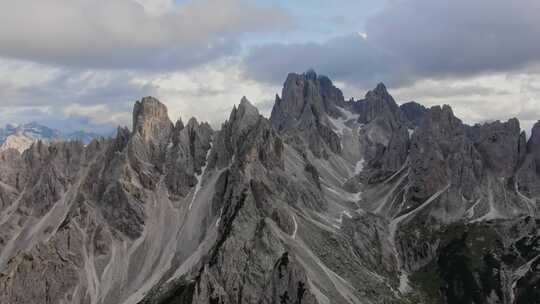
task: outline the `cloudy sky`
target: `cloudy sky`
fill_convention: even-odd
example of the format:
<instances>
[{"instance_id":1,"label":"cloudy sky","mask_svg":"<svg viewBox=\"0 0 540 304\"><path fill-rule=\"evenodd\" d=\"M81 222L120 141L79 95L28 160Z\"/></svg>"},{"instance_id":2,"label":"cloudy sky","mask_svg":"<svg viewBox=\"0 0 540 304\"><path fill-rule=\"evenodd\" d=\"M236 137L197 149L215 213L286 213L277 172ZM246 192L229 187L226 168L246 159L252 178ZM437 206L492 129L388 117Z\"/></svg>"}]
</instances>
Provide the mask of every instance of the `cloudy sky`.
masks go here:
<instances>
[{"instance_id":1,"label":"cloudy sky","mask_svg":"<svg viewBox=\"0 0 540 304\"><path fill-rule=\"evenodd\" d=\"M444 1L422 0L250 0L28 0L2 1L0 36L0 124L35 121L66 130L95 130L104 132L117 125L130 125L132 103L143 96L154 95L167 105L172 119L196 116L218 127L233 106L244 94L267 115L288 72L302 72L310 68L333 79L343 90L346 97L360 98L380 81L384 82L399 103L414 100L427 105L450 104L461 118L468 123L519 117L525 130L540 118L540 0L452 0Z\"/></svg>"}]
</instances>

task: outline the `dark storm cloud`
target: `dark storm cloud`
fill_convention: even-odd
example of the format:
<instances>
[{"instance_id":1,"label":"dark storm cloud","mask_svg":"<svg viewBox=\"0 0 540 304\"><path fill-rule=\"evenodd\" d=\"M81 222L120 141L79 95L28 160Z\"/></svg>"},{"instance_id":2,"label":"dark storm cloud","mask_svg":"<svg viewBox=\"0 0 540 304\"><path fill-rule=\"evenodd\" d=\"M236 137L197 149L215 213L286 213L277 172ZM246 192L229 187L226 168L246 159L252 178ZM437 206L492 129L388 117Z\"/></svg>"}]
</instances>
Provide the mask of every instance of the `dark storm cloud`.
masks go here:
<instances>
[{"instance_id":1,"label":"dark storm cloud","mask_svg":"<svg viewBox=\"0 0 540 304\"><path fill-rule=\"evenodd\" d=\"M295 71L304 71L310 68L320 71L333 78L343 80L366 82L373 82L390 73L392 64L397 58L378 48L368 41L355 34L338 37L322 43L284 44L279 43L255 47L244 60L247 76L263 82L278 83L283 81L288 72Z\"/></svg>"},{"instance_id":2,"label":"dark storm cloud","mask_svg":"<svg viewBox=\"0 0 540 304\"><path fill-rule=\"evenodd\" d=\"M419 75L467 75L489 71L503 71L522 68L540 59L540 2L535 0L518 0L514 1L500 0L460 0L446 1L411 0L393 2L368 23L367 31L370 39L379 46L396 54L402 58L403 64L410 65Z\"/></svg>"},{"instance_id":3,"label":"dark storm cloud","mask_svg":"<svg viewBox=\"0 0 540 304\"><path fill-rule=\"evenodd\" d=\"M367 39L355 34L332 39L322 43L273 44L259 46L250 52L244 62L247 76L258 80L277 83L283 80L286 73L290 71L302 71L311 67L336 79L362 85L372 84L376 81L384 81L393 86L409 85L420 78L464 77L492 72L509 71L522 69L540 60L540 19L537 14L540 10L540 1L534 0L485 0L467 1L463 0L443 1L421 0L404 0L402 1L389 1L385 8L367 22Z\"/></svg>"}]
</instances>

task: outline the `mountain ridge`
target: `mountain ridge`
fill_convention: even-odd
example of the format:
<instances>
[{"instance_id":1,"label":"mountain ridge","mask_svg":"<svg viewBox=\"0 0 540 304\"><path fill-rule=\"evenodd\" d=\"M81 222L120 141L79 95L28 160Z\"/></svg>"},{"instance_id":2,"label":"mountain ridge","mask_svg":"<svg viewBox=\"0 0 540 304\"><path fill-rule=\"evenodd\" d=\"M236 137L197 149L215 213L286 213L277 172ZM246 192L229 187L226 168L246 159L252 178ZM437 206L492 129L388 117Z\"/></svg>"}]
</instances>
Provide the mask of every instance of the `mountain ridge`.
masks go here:
<instances>
[{"instance_id":1,"label":"mountain ridge","mask_svg":"<svg viewBox=\"0 0 540 304\"><path fill-rule=\"evenodd\" d=\"M23 151L27 149L35 142L39 140L50 142L50 141L67 140L79 140L86 144L87 144L94 138L104 136L96 133L83 131L76 131L65 133L34 122L17 125L7 124L4 129L0 128L0 150L13 149L17 150L22 153Z\"/></svg>"},{"instance_id":2,"label":"mountain ridge","mask_svg":"<svg viewBox=\"0 0 540 304\"><path fill-rule=\"evenodd\" d=\"M535 287L539 281L535 271L538 266L540 175L539 122L527 142L517 120L469 126L459 120L448 105L423 109L415 105L399 106L382 83L366 94L364 99L345 101L340 90L326 77L311 71L287 76L281 97L277 96L270 118L264 118L245 96L218 130L196 120L171 122L164 104L150 96L134 103L132 130L120 127L114 139L94 139L87 145L72 141L34 144L21 155L8 150L0 154L0 303L31 303L45 299L51 303L382 303L523 303L540 299Z\"/></svg>"}]
</instances>

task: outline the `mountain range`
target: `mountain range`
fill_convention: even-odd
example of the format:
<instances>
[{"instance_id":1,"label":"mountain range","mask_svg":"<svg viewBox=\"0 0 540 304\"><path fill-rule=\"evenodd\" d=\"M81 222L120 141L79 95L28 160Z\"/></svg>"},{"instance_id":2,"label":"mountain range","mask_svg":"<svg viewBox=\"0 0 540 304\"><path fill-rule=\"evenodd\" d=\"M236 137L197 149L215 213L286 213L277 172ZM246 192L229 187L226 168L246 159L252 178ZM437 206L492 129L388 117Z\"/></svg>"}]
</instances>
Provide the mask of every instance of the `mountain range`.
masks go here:
<instances>
[{"instance_id":1,"label":"mountain range","mask_svg":"<svg viewBox=\"0 0 540 304\"><path fill-rule=\"evenodd\" d=\"M89 143L92 139L104 136L96 133L83 131L77 131L65 133L56 129L53 129L35 122L21 124L20 125L8 124L4 128L0 128L0 150L15 149L22 153L23 151L27 149L35 142L39 140L46 142L58 141L75 140L81 141L85 144Z\"/></svg>"},{"instance_id":2,"label":"mountain range","mask_svg":"<svg viewBox=\"0 0 540 304\"><path fill-rule=\"evenodd\" d=\"M21 154L9 149L0 153L0 303L88 303L92 304L247 303L311 304L352 303L540 303L540 265L540 123L535 125L528 140L517 119L472 125L464 124L447 105L427 108L413 101L399 106L381 83L362 98L347 100L329 78L311 71L301 74L289 73L268 120L244 96L218 131L192 117L187 123L170 121L165 104L150 96L134 103L132 128L119 127L114 138L95 138L86 145L79 141L36 142Z\"/></svg>"}]
</instances>

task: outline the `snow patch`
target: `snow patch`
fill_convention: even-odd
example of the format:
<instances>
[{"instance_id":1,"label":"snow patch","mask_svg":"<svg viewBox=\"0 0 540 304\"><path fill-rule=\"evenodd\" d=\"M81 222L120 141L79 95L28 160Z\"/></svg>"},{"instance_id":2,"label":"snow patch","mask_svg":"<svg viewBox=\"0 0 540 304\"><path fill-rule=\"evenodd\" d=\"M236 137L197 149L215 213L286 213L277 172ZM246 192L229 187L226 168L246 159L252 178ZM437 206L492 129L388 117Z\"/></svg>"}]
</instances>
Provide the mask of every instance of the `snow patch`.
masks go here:
<instances>
[{"instance_id":1,"label":"snow patch","mask_svg":"<svg viewBox=\"0 0 540 304\"><path fill-rule=\"evenodd\" d=\"M339 217L336 221L341 225L343 222L343 217L344 215L348 217L348 218L352 218L352 216L348 211L344 210L345 211L340 212ZM339 226L335 225L340 228L341 230L341 226Z\"/></svg>"},{"instance_id":2,"label":"snow patch","mask_svg":"<svg viewBox=\"0 0 540 304\"><path fill-rule=\"evenodd\" d=\"M475 209L477 205L481 202L481 198L479 198L465 213L468 218L474 218L475 213Z\"/></svg>"},{"instance_id":3,"label":"snow patch","mask_svg":"<svg viewBox=\"0 0 540 304\"><path fill-rule=\"evenodd\" d=\"M359 114L355 114L345 109L341 108L339 108L340 112L342 113L342 117L340 117L336 119L329 116L328 117L332 124L333 124L334 128L340 136L343 136L343 133L345 129L352 129L346 125L346 123L352 120L356 121L359 117L360 116Z\"/></svg>"},{"instance_id":4,"label":"snow patch","mask_svg":"<svg viewBox=\"0 0 540 304\"><path fill-rule=\"evenodd\" d=\"M355 168L355 175L357 175L362 172L364 168L365 160L362 158L356 163Z\"/></svg>"},{"instance_id":5,"label":"snow patch","mask_svg":"<svg viewBox=\"0 0 540 304\"><path fill-rule=\"evenodd\" d=\"M294 228L293 233L291 237L294 239L296 239L297 229L298 231L298 226L295 215L292 215L293 222L294 224Z\"/></svg>"},{"instance_id":6,"label":"snow patch","mask_svg":"<svg viewBox=\"0 0 540 304\"><path fill-rule=\"evenodd\" d=\"M222 215L223 211L223 206L220 210L220 213L216 221L215 227L218 227L221 220Z\"/></svg>"},{"instance_id":7,"label":"snow patch","mask_svg":"<svg viewBox=\"0 0 540 304\"><path fill-rule=\"evenodd\" d=\"M399 285L398 289L400 293L404 294L408 293L411 289L409 282L408 275L404 272L402 272L399 278Z\"/></svg>"}]
</instances>

